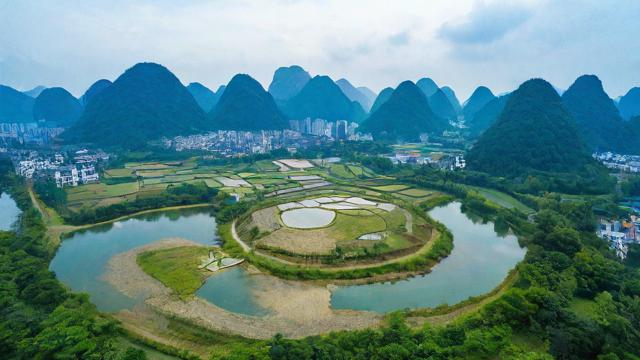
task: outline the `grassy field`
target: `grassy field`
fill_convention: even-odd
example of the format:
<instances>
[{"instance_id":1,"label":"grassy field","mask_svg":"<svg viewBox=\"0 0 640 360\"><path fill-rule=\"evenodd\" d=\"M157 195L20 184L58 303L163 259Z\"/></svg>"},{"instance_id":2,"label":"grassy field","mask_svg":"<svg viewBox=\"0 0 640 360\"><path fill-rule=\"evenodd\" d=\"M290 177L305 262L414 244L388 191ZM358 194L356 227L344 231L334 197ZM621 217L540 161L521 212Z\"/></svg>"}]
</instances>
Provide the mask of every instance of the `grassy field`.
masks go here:
<instances>
[{"instance_id":1,"label":"grassy field","mask_svg":"<svg viewBox=\"0 0 640 360\"><path fill-rule=\"evenodd\" d=\"M348 179L352 179L356 177L349 169L346 165L342 164L331 164L329 171L331 175L341 178Z\"/></svg>"},{"instance_id":2,"label":"grassy field","mask_svg":"<svg viewBox=\"0 0 640 360\"><path fill-rule=\"evenodd\" d=\"M385 192L394 192L404 190L408 188L409 188L409 186L401 184L391 184L389 185L377 186L371 187L375 190Z\"/></svg>"},{"instance_id":3,"label":"grassy field","mask_svg":"<svg viewBox=\"0 0 640 360\"><path fill-rule=\"evenodd\" d=\"M597 306L596 302L592 300L588 299L581 298L575 297L571 302L569 308L577 315L585 318L592 319L595 317Z\"/></svg>"},{"instance_id":4,"label":"grassy field","mask_svg":"<svg viewBox=\"0 0 640 360\"><path fill-rule=\"evenodd\" d=\"M238 193L244 196L252 196L257 188L268 192L301 185L298 181L290 180L288 176L296 174L302 175L317 174L326 176L326 170L313 169L307 172L292 171L288 172L279 172L277 166L266 160L262 160L252 164L237 164L221 166L200 165L197 159L193 158L182 161L162 162L130 162L119 168L106 169L103 173L104 182L69 188L65 188L69 210L78 211L84 207L102 207L160 194L170 185L203 182L210 188L216 188L228 193ZM245 188L224 187L214 178L227 177L233 179L245 179L253 186Z\"/></svg>"},{"instance_id":5,"label":"grassy field","mask_svg":"<svg viewBox=\"0 0 640 360\"><path fill-rule=\"evenodd\" d=\"M190 296L203 284L209 272L205 270L198 269L202 258L208 257L209 248L197 246L184 246L175 248L155 250L144 252L138 255L137 262L144 271L161 282L166 286L174 291L178 295L183 298Z\"/></svg>"},{"instance_id":6,"label":"grassy field","mask_svg":"<svg viewBox=\"0 0 640 360\"><path fill-rule=\"evenodd\" d=\"M433 194L433 191L411 188L412 189L408 189L400 191L399 193L402 194L412 197L424 197Z\"/></svg>"},{"instance_id":7,"label":"grassy field","mask_svg":"<svg viewBox=\"0 0 640 360\"><path fill-rule=\"evenodd\" d=\"M511 209L511 208L515 208L521 211L526 214L530 214L536 211L523 204L519 201L511 196L505 193L492 189L478 187L472 186L468 187L476 191L481 195L487 199L503 207Z\"/></svg>"}]
</instances>

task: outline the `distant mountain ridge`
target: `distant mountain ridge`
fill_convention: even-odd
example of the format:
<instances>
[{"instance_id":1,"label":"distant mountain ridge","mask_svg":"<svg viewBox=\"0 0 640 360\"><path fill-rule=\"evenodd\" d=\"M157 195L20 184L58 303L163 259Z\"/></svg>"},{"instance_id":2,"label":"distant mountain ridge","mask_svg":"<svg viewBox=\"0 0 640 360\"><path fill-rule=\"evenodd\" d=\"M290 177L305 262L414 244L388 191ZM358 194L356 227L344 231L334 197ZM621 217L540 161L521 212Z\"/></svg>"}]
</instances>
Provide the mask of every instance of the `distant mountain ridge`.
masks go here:
<instances>
[{"instance_id":1,"label":"distant mountain ridge","mask_svg":"<svg viewBox=\"0 0 640 360\"><path fill-rule=\"evenodd\" d=\"M448 98L444 92L439 88L435 93L428 98L429 105L434 113L439 117L448 120L454 120L457 118L457 114L454 108L451 104Z\"/></svg>"},{"instance_id":2,"label":"distant mountain ridge","mask_svg":"<svg viewBox=\"0 0 640 360\"><path fill-rule=\"evenodd\" d=\"M474 91L467 101L463 104L462 113L466 121L472 121L475 113L484 107L488 103L497 97L491 92L491 90L484 86L478 86Z\"/></svg>"},{"instance_id":3,"label":"distant mountain ridge","mask_svg":"<svg viewBox=\"0 0 640 360\"><path fill-rule=\"evenodd\" d=\"M204 112L210 112L217 104L224 90L224 86L221 86L217 92L215 92L200 83L196 82L192 82L186 87L200 107L201 107Z\"/></svg>"},{"instance_id":4,"label":"distant mountain ridge","mask_svg":"<svg viewBox=\"0 0 640 360\"><path fill-rule=\"evenodd\" d=\"M65 127L73 125L79 118L82 113L82 106L79 100L77 99L66 90L59 87L52 87L42 91L39 96L35 99L33 107L33 119L37 121L45 121L46 125Z\"/></svg>"},{"instance_id":5,"label":"distant mountain ridge","mask_svg":"<svg viewBox=\"0 0 640 360\"><path fill-rule=\"evenodd\" d=\"M368 112L371 108L373 104L373 100L365 94L360 90L354 86L346 79L343 78L336 81L336 83L345 95L352 101L356 101L361 105L364 110Z\"/></svg>"},{"instance_id":6,"label":"distant mountain ridge","mask_svg":"<svg viewBox=\"0 0 640 360\"><path fill-rule=\"evenodd\" d=\"M331 121L344 120L359 122L365 118L365 111L359 103L350 100L334 82L329 76L315 76L308 82L298 94L288 101L284 107L286 115L292 119L319 118Z\"/></svg>"},{"instance_id":7,"label":"distant mountain ridge","mask_svg":"<svg viewBox=\"0 0 640 360\"><path fill-rule=\"evenodd\" d=\"M382 90L378 95L375 100L373 104L370 112L372 113L374 112L384 103L390 98L394 90L393 88L389 87L387 87Z\"/></svg>"},{"instance_id":8,"label":"distant mountain ridge","mask_svg":"<svg viewBox=\"0 0 640 360\"><path fill-rule=\"evenodd\" d=\"M453 107L456 113L457 114L461 114L462 108L458 98L457 97L454 91L451 87L447 86L445 86L440 88L444 93L447 97L450 103Z\"/></svg>"},{"instance_id":9,"label":"distant mountain ridge","mask_svg":"<svg viewBox=\"0 0 640 360\"><path fill-rule=\"evenodd\" d=\"M437 84L431 78L425 77L417 81L415 85L419 88L420 88L427 98L433 95L439 88Z\"/></svg>"},{"instance_id":10,"label":"distant mountain ridge","mask_svg":"<svg viewBox=\"0 0 640 360\"><path fill-rule=\"evenodd\" d=\"M371 132L376 140L397 141L418 141L421 133L439 133L448 127L446 120L442 119L435 115L429 106L428 100L422 91L412 81L405 81L398 86L393 92L390 98L385 102L363 122L359 129L361 132Z\"/></svg>"},{"instance_id":11,"label":"distant mountain ridge","mask_svg":"<svg viewBox=\"0 0 640 360\"><path fill-rule=\"evenodd\" d=\"M112 85L111 81L105 79L101 79L92 84L80 98L80 103L85 107L89 101L95 96L101 92L108 87Z\"/></svg>"},{"instance_id":12,"label":"distant mountain ridge","mask_svg":"<svg viewBox=\"0 0 640 360\"><path fill-rule=\"evenodd\" d=\"M238 74L234 76L225 89L217 105L210 115L212 125L215 129L253 131L254 130L275 130L288 128L288 122L284 114L280 111L271 94L266 91L256 80L245 74Z\"/></svg>"},{"instance_id":13,"label":"distant mountain ridge","mask_svg":"<svg viewBox=\"0 0 640 360\"><path fill-rule=\"evenodd\" d=\"M27 95L19 91L8 86L0 85L0 122L7 123L20 123L33 122L33 111L34 99Z\"/></svg>"},{"instance_id":14,"label":"distant mountain ridge","mask_svg":"<svg viewBox=\"0 0 640 360\"><path fill-rule=\"evenodd\" d=\"M640 87L634 87L628 91L625 95L621 97L617 105L621 115L625 120L629 120L633 117L640 115Z\"/></svg>"},{"instance_id":15,"label":"distant mountain ridge","mask_svg":"<svg viewBox=\"0 0 640 360\"><path fill-rule=\"evenodd\" d=\"M281 67L276 70L273 76L272 82L269 86L268 91L277 102L284 103L300 92L305 85L312 79L309 73L301 67L297 65L293 65L288 67Z\"/></svg>"},{"instance_id":16,"label":"distant mountain ridge","mask_svg":"<svg viewBox=\"0 0 640 360\"><path fill-rule=\"evenodd\" d=\"M23 91L24 94L31 97L35 99L35 98L39 96L42 91L46 89L46 87L41 85L39 85L27 91Z\"/></svg>"}]
</instances>

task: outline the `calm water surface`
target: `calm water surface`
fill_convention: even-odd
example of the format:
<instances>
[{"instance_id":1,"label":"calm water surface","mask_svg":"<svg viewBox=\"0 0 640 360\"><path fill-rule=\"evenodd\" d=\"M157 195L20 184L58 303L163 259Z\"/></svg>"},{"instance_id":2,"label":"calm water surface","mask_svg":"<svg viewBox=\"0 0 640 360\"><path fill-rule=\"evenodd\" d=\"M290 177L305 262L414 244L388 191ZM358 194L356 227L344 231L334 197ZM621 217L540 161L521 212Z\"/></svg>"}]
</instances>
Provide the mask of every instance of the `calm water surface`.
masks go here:
<instances>
[{"instance_id":1,"label":"calm water surface","mask_svg":"<svg viewBox=\"0 0 640 360\"><path fill-rule=\"evenodd\" d=\"M460 203L454 202L442 207L435 208L429 212L430 216L445 225L454 236L454 248L451 254L432 269L429 274L395 282L340 287L332 293L332 307L338 309L350 309L383 312L406 308L433 307L443 304L455 304L468 298L489 292L502 282L508 273L525 256L525 250L518 245L517 238L512 235L500 236L495 232L493 223L475 223L465 214L461 212Z\"/></svg>"},{"instance_id":2,"label":"calm water surface","mask_svg":"<svg viewBox=\"0 0 640 360\"><path fill-rule=\"evenodd\" d=\"M3 192L0 196L0 230L6 231L11 230L12 226L17 219L21 212L16 203L13 199L9 194Z\"/></svg>"},{"instance_id":3,"label":"calm water surface","mask_svg":"<svg viewBox=\"0 0 640 360\"><path fill-rule=\"evenodd\" d=\"M252 290L257 286L257 279L247 274L243 267L237 266L224 271L208 278L204 285L196 292L196 295L226 310L239 313L258 316L267 314L268 312L256 303L252 294Z\"/></svg>"},{"instance_id":4,"label":"calm water surface","mask_svg":"<svg viewBox=\"0 0 640 360\"><path fill-rule=\"evenodd\" d=\"M206 245L217 244L216 225L210 210L202 209L185 209L182 210L152 213L73 233L70 237L63 241L49 267L62 282L77 292L85 292L89 294L92 302L102 311L113 312L124 309L129 309L142 302L144 298L131 298L119 292L102 278L110 258L117 254L169 237L180 237Z\"/></svg>"},{"instance_id":5,"label":"calm water surface","mask_svg":"<svg viewBox=\"0 0 640 360\"><path fill-rule=\"evenodd\" d=\"M328 225L332 222L336 215L334 211L317 208L300 208L286 211L281 214L281 218L284 224L289 227L304 229L323 227Z\"/></svg>"}]
</instances>

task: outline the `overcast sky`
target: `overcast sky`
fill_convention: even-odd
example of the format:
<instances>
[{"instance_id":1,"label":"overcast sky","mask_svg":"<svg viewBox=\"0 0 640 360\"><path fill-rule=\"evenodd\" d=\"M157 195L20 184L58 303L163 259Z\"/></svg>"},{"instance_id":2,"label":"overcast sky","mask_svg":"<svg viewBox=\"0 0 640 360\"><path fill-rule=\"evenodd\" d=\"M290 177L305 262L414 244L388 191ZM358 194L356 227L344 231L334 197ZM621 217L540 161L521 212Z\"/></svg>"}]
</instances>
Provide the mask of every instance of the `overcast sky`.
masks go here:
<instances>
[{"instance_id":1,"label":"overcast sky","mask_svg":"<svg viewBox=\"0 0 640 360\"><path fill-rule=\"evenodd\" d=\"M428 75L441 86L450 85L463 101L477 85L486 85L497 93L509 91L531 77L542 77L564 90L582 73L598 74L611 97L622 95L633 86L640 86L640 0L595 1L553 0L493 1L466 0L322 1L285 0L277 1L128 1L0 0L0 83L24 90L36 85L63 86L79 97L93 81L101 78L114 79L138 61L153 61L165 65L185 83L198 81L212 88L227 82L236 72L248 73L267 87L277 66L299 64L313 75L326 73L336 80L344 76L357 86L367 86L376 91L408 79L415 80Z\"/></svg>"}]
</instances>

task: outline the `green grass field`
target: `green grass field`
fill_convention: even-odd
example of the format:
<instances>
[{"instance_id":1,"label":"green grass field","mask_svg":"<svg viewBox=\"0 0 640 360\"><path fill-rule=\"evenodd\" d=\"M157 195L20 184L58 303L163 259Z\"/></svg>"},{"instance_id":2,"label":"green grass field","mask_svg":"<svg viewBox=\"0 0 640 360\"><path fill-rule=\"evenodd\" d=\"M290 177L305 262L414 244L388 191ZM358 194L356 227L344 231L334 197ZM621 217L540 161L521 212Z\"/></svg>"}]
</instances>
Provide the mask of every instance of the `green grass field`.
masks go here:
<instances>
[{"instance_id":1,"label":"green grass field","mask_svg":"<svg viewBox=\"0 0 640 360\"><path fill-rule=\"evenodd\" d=\"M412 197L425 197L430 195L433 194L433 191L427 191L429 190L410 188L412 189L408 189L398 192L402 194Z\"/></svg>"},{"instance_id":2,"label":"green grass field","mask_svg":"<svg viewBox=\"0 0 640 360\"><path fill-rule=\"evenodd\" d=\"M208 256L209 248L197 246L184 246L172 248L148 251L138 254L137 262L144 271L161 282L166 286L174 291L178 295L183 298L190 296L203 284L208 274L208 270L204 270L198 269L202 259Z\"/></svg>"},{"instance_id":3,"label":"green grass field","mask_svg":"<svg viewBox=\"0 0 640 360\"><path fill-rule=\"evenodd\" d=\"M331 175L335 176L340 178L351 179L355 178L355 176L349 169L346 165L342 164L331 164L329 172L330 171Z\"/></svg>"},{"instance_id":4,"label":"green grass field","mask_svg":"<svg viewBox=\"0 0 640 360\"><path fill-rule=\"evenodd\" d=\"M371 187L375 190L385 192L394 192L404 190L408 188L409 188L409 186L401 184L391 184L389 185L377 186Z\"/></svg>"},{"instance_id":5,"label":"green grass field","mask_svg":"<svg viewBox=\"0 0 640 360\"><path fill-rule=\"evenodd\" d=\"M511 209L511 208L515 208L521 211L526 214L530 214L536 211L523 204L519 201L511 196L505 193L492 189L478 187L472 186L468 187L476 191L481 195L487 199L503 207Z\"/></svg>"}]
</instances>

